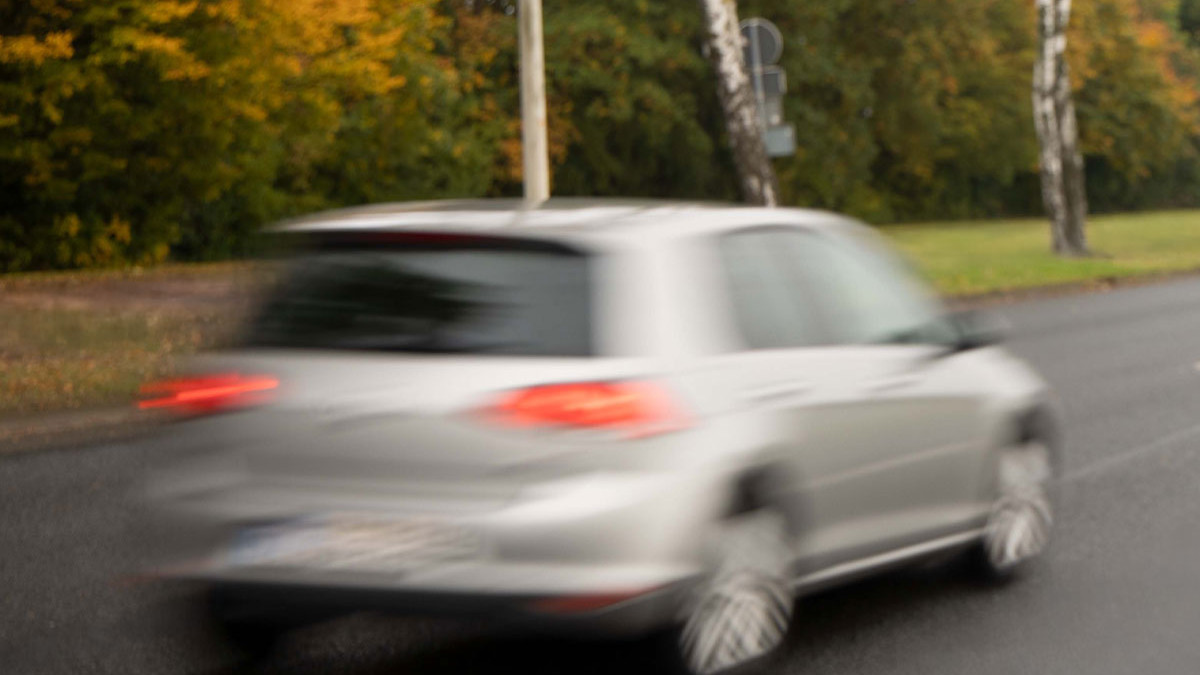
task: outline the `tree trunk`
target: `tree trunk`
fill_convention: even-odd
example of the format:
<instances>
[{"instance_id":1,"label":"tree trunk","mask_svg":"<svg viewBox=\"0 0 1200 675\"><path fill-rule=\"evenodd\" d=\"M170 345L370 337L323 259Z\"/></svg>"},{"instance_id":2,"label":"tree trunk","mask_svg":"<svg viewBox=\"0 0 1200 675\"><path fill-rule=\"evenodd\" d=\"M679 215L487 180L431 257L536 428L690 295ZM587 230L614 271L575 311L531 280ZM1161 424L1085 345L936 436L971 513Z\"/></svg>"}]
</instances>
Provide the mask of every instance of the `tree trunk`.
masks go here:
<instances>
[{"instance_id":1,"label":"tree trunk","mask_svg":"<svg viewBox=\"0 0 1200 675\"><path fill-rule=\"evenodd\" d=\"M1078 147L1077 122L1071 94L1068 65L1065 58L1066 34L1072 0L1035 0L1037 10L1039 49L1034 69L1032 98L1035 121L1040 147L1041 178L1043 199L1051 224L1053 251L1060 255L1077 257L1089 255L1085 229L1087 208L1083 159Z\"/></svg>"},{"instance_id":2,"label":"tree trunk","mask_svg":"<svg viewBox=\"0 0 1200 675\"><path fill-rule=\"evenodd\" d=\"M765 146L761 119L743 55L742 41L737 13L736 0L700 0L706 23L706 43L707 51L717 77L718 91L726 123L727 130L744 200L752 204L774 206L778 203L778 183Z\"/></svg>"}]
</instances>

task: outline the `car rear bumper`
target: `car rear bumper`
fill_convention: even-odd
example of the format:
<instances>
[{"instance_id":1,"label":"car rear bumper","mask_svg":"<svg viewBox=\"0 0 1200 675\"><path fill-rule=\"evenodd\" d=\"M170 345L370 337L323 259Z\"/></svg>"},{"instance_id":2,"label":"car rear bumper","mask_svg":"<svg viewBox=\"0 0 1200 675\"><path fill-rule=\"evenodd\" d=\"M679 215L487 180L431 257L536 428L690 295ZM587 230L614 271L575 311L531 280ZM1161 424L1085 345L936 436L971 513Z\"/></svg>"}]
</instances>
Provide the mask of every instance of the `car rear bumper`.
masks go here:
<instances>
[{"instance_id":1,"label":"car rear bumper","mask_svg":"<svg viewBox=\"0 0 1200 675\"><path fill-rule=\"evenodd\" d=\"M162 536L158 572L172 578L198 581L236 599L230 604L252 612L257 605L270 613L332 615L363 611L498 618L510 625L598 634L635 635L672 622L678 614L681 594L700 573L704 533L726 504L727 475L716 469L703 472L599 471L530 485L506 500L491 502L419 495L392 485L378 490L362 481L344 485L331 481L302 484L245 480L208 489L177 492L154 503ZM348 554L344 558L241 556L244 536L259 527L342 533L337 523L425 523L468 543L444 555L434 552L421 559L379 555L368 560ZM368 539L380 543L379 552L390 551L391 534Z\"/></svg>"},{"instance_id":2,"label":"car rear bumper","mask_svg":"<svg viewBox=\"0 0 1200 675\"><path fill-rule=\"evenodd\" d=\"M575 589L544 590L555 584L542 582L540 590L533 590L534 583L503 585L493 573L488 584L467 584L421 587L365 578L339 579L331 575L286 576L278 573L224 572L177 574L175 578L197 583L216 599L223 617L241 620L287 621L298 624L317 622L359 612L481 620L521 631L612 637L635 637L675 623L694 576L661 578L658 583L637 586L621 585L595 585L588 591L579 584L586 579L574 574Z\"/></svg>"}]
</instances>

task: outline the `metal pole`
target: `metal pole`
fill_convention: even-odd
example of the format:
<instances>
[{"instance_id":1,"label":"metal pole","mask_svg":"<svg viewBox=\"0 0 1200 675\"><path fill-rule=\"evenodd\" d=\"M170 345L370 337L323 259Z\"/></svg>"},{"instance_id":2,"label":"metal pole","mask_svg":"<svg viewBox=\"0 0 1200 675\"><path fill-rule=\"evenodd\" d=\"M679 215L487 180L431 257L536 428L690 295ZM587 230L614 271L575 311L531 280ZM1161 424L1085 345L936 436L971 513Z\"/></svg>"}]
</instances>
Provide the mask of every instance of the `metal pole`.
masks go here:
<instances>
[{"instance_id":1,"label":"metal pole","mask_svg":"<svg viewBox=\"0 0 1200 675\"><path fill-rule=\"evenodd\" d=\"M764 88L762 77L762 60L760 43L758 37L758 25L750 31L751 38L752 64L747 64L750 66L761 126L765 130L769 124L766 116Z\"/></svg>"},{"instance_id":2,"label":"metal pole","mask_svg":"<svg viewBox=\"0 0 1200 675\"><path fill-rule=\"evenodd\" d=\"M537 204L548 199L550 194L543 35L542 6L541 0L520 0L518 20L519 24L520 66L520 95L522 111L522 122L524 189L526 202Z\"/></svg>"}]
</instances>

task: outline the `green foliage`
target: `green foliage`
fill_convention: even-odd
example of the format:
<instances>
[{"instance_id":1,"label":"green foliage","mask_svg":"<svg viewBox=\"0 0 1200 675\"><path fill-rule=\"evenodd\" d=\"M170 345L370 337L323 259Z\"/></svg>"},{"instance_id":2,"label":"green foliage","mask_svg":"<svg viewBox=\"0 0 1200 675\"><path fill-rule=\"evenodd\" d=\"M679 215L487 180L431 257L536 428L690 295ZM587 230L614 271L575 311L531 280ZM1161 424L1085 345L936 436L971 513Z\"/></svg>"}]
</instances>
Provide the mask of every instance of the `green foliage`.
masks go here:
<instances>
[{"instance_id":1,"label":"green foliage","mask_svg":"<svg viewBox=\"0 0 1200 675\"><path fill-rule=\"evenodd\" d=\"M1189 39L1193 45L1200 44L1200 0L1179 0L1179 28Z\"/></svg>"},{"instance_id":2,"label":"green foliage","mask_svg":"<svg viewBox=\"0 0 1200 675\"><path fill-rule=\"evenodd\" d=\"M733 198L735 184L730 178L730 163L718 148L711 130L721 128L715 86L707 63L695 47L701 27L699 10L684 12L647 0L614 0L606 3L552 2L546 4L547 58L547 73L556 107L569 107L566 152L555 171L555 190L562 194L587 195L601 194L685 198Z\"/></svg>"},{"instance_id":3,"label":"green foliage","mask_svg":"<svg viewBox=\"0 0 1200 675\"><path fill-rule=\"evenodd\" d=\"M521 193L516 0L0 0L0 270L119 266L180 259L211 259L252 255L260 225L289 214L363 202ZM973 0L969 2L740 0L740 14L771 18L785 34L783 65L791 83L784 113L797 128L798 154L775 161L786 203L846 211L875 222L1038 213L1037 147L1028 103L1035 35L1032 0ZM737 193L712 75L701 50L701 15L695 2L545 0L550 142L555 194L734 199ZM1093 0L1075 4L1070 51L1091 200L1096 211L1200 204L1200 0Z\"/></svg>"},{"instance_id":4,"label":"green foliage","mask_svg":"<svg viewBox=\"0 0 1200 675\"><path fill-rule=\"evenodd\" d=\"M771 17L786 36L783 64L791 84L785 113L797 125L801 148L796 158L781 160L778 165L787 200L850 212L874 220L944 215L966 216L1005 210L1004 195L1019 172L1028 170L1035 161L1036 149L1028 103L1033 40L1032 14L1020 1L987 0L965 3L863 2L854 0L796 3L774 0L742 3L742 14Z\"/></svg>"}]
</instances>

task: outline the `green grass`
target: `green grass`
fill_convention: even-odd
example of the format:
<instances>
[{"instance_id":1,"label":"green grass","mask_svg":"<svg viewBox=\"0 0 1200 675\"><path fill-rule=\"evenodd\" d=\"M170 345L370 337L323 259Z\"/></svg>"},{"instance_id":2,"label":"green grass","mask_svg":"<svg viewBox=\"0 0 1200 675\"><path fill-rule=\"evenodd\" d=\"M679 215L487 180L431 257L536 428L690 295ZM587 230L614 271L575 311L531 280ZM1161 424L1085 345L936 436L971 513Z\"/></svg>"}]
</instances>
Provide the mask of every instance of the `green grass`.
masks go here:
<instances>
[{"instance_id":1,"label":"green grass","mask_svg":"<svg viewBox=\"0 0 1200 675\"><path fill-rule=\"evenodd\" d=\"M1053 285L1200 270L1200 211L1180 211L1091 217L1088 232L1090 243L1097 256L1085 259L1061 259L1049 252L1049 223L1044 220L1004 220L888 226L882 229L912 260L942 294L957 296L1016 290Z\"/></svg>"}]
</instances>

